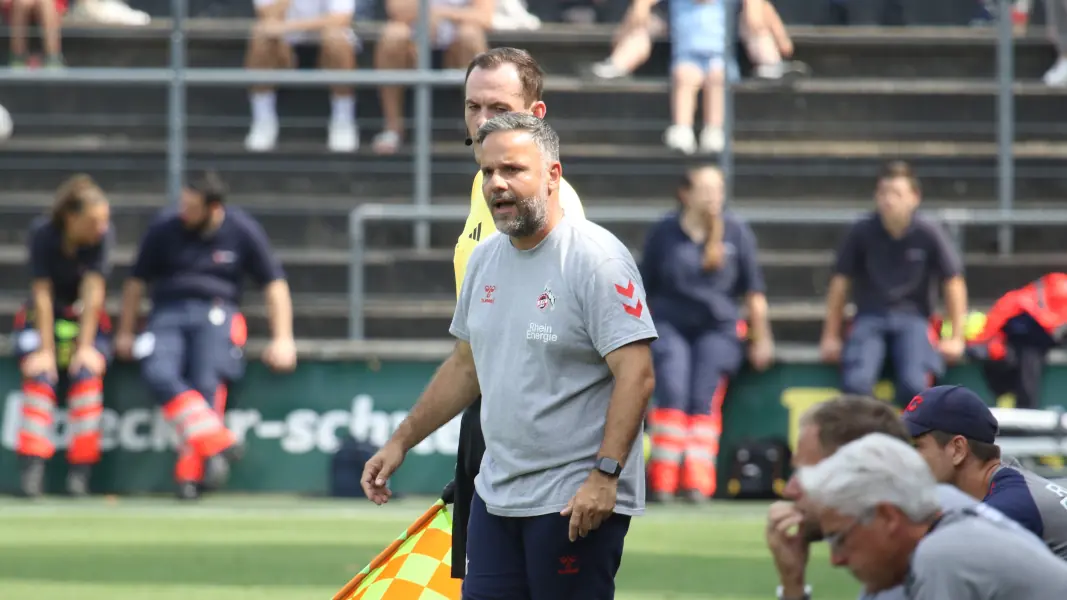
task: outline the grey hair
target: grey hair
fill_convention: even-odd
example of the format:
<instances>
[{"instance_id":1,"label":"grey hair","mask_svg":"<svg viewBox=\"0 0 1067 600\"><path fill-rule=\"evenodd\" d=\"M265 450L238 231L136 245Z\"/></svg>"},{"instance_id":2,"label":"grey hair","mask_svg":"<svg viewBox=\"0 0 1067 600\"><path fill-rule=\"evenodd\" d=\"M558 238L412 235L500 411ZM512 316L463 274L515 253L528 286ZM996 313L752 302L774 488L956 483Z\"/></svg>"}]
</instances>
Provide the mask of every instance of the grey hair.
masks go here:
<instances>
[{"instance_id":1,"label":"grey hair","mask_svg":"<svg viewBox=\"0 0 1067 600\"><path fill-rule=\"evenodd\" d=\"M492 118L480 127L476 135L476 140L480 145L491 133L514 131L524 131L530 133L547 163L558 162L560 141L557 132L542 119L527 113L510 112Z\"/></svg>"},{"instance_id":2,"label":"grey hair","mask_svg":"<svg viewBox=\"0 0 1067 600\"><path fill-rule=\"evenodd\" d=\"M844 445L828 458L813 466L800 469L797 476L805 495L816 504L855 518L867 517L879 504L887 504L897 507L913 522L923 522L934 516L940 508L937 492L937 483L927 464L918 451L900 439L881 433L872 433Z\"/></svg>"}]
</instances>

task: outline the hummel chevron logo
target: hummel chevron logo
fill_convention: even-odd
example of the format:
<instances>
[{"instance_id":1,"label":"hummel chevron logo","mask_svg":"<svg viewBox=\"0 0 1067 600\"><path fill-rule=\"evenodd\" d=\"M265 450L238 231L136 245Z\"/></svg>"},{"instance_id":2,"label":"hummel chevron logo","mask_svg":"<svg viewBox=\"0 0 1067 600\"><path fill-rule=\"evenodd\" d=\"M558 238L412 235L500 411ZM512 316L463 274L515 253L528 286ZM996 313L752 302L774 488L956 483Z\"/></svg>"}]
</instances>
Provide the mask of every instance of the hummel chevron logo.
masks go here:
<instances>
[{"instance_id":1,"label":"hummel chevron logo","mask_svg":"<svg viewBox=\"0 0 1067 600\"><path fill-rule=\"evenodd\" d=\"M480 241L482 226L480 222L471 233L467 237L475 241Z\"/></svg>"},{"instance_id":2,"label":"hummel chevron logo","mask_svg":"<svg viewBox=\"0 0 1067 600\"><path fill-rule=\"evenodd\" d=\"M635 285L632 280L629 280L627 286L625 287L615 284L615 288L617 292L626 299L633 299L635 294ZM643 312L643 306L641 300L638 298L636 305L630 306L625 300L622 304L625 312L637 318L640 318Z\"/></svg>"}]
</instances>

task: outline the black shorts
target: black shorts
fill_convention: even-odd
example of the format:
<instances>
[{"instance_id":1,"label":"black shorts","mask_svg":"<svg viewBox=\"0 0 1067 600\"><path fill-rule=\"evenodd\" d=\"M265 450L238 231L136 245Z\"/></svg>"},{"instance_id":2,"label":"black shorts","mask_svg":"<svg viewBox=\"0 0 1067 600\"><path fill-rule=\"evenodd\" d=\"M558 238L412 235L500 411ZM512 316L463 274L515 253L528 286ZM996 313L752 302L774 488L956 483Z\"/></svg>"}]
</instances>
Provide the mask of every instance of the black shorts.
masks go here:
<instances>
[{"instance_id":1,"label":"black shorts","mask_svg":"<svg viewBox=\"0 0 1067 600\"><path fill-rule=\"evenodd\" d=\"M481 397L465 410L461 417L460 436L455 475L455 502L453 508L453 531L452 578L464 579L466 570L466 555L467 531L470 515L471 504L475 495L474 480L478 473L485 448L485 444L480 422L480 415Z\"/></svg>"}]
</instances>

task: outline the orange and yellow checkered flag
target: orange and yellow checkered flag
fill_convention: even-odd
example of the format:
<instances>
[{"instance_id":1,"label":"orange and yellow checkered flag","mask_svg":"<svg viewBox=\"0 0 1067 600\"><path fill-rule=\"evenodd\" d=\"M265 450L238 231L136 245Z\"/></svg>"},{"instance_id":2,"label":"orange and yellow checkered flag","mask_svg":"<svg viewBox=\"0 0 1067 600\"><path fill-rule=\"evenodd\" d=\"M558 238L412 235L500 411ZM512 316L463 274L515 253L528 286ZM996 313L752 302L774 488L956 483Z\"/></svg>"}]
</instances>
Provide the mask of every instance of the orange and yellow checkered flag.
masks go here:
<instances>
[{"instance_id":1,"label":"orange and yellow checkered flag","mask_svg":"<svg viewBox=\"0 0 1067 600\"><path fill-rule=\"evenodd\" d=\"M334 596L332 600L461 600L461 580L451 578L452 522L443 500L438 500L398 538L376 557L341 590Z\"/></svg>"}]
</instances>

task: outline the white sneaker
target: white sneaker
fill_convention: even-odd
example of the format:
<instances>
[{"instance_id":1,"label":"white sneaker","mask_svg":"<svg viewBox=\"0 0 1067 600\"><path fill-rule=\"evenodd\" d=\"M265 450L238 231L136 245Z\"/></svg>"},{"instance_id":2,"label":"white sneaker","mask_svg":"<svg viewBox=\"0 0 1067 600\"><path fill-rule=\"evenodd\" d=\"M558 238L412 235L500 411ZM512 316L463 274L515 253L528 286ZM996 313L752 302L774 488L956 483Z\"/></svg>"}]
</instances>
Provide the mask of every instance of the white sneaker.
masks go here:
<instances>
[{"instance_id":1,"label":"white sneaker","mask_svg":"<svg viewBox=\"0 0 1067 600\"><path fill-rule=\"evenodd\" d=\"M1061 57L1045 74L1043 78L1044 83L1049 86L1060 87L1067 86L1067 59Z\"/></svg>"},{"instance_id":2,"label":"white sneaker","mask_svg":"<svg viewBox=\"0 0 1067 600\"><path fill-rule=\"evenodd\" d=\"M13 130L13 121L9 112L0 104L0 142L11 137Z\"/></svg>"},{"instance_id":3,"label":"white sneaker","mask_svg":"<svg viewBox=\"0 0 1067 600\"><path fill-rule=\"evenodd\" d=\"M357 125L353 122L348 122L332 121L329 126L328 131L328 147L331 152L344 153L348 153L355 152L359 147L359 133Z\"/></svg>"},{"instance_id":4,"label":"white sneaker","mask_svg":"<svg viewBox=\"0 0 1067 600\"><path fill-rule=\"evenodd\" d=\"M279 131L279 127L277 121L261 120L263 121L254 121L245 140L245 147L248 152L266 152L271 151L275 148Z\"/></svg>"},{"instance_id":5,"label":"white sneaker","mask_svg":"<svg viewBox=\"0 0 1067 600\"><path fill-rule=\"evenodd\" d=\"M72 12L72 17L76 19L105 24L135 26L143 26L149 24L151 20L148 14L142 11L133 9L120 0L82 0L77 3Z\"/></svg>"},{"instance_id":6,"label":"white sneaker","mask_svg":"<svg viewBox=\"0 0 1067 600\"><path fill-rule=\"evenodd\" d=\"M693 128L677 124L669 127L665 132L663 138L665 144L670 148L688 155L695 153L697 148L697 143Z\"/></svg>"},{"instance_id":7,"label":"white sneaker","mask_svg":"<svg viewBox=\"0 0 1067 600\"><path fill-rule=\"evenodd\" d=\"M724 132L722 128L705 127L701 133L700 138L700 148L703 153L721 153L725 145L725 139Z\"/></svg>"}]
</instances>

